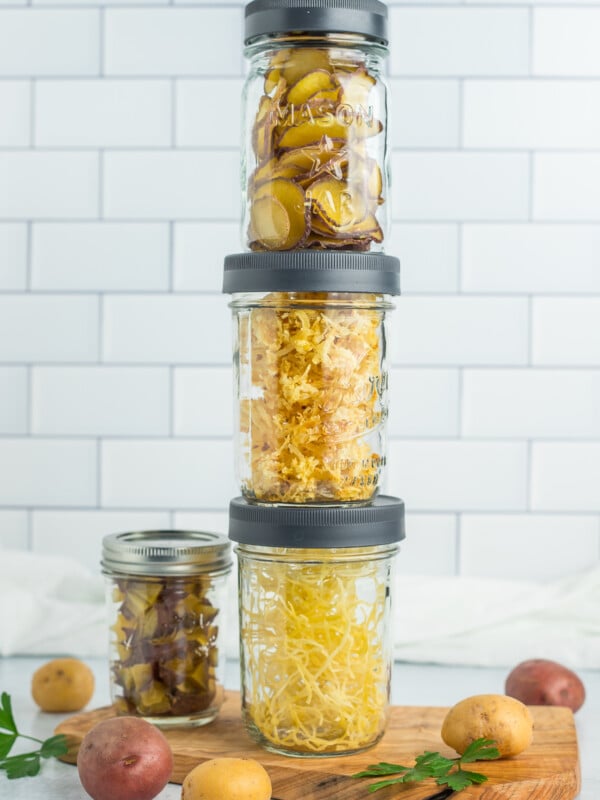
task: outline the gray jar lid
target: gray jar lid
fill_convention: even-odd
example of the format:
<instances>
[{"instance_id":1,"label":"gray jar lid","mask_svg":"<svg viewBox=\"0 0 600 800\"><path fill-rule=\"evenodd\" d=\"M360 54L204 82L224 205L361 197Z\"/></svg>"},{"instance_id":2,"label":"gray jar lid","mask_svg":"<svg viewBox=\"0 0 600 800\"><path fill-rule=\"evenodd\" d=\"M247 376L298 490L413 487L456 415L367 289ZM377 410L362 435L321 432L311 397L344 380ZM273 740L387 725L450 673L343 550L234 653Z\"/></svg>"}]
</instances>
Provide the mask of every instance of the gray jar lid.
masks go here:
<instances>
[{"instance_id":1,"label":"gray jar lid","mask_svg":"<svg viewBox=\"0 0 600 800\"><path fill-rule=\"evenodd\" d=\"M398 542L405 539L404 502L396 497L378 496L369 505L361 506L340 505L336 506L273 506L252 504L240 497L231 501L229 512L229 538L241 544L260 546L291 548L342 548L384 545Z\"/></svg>"},{"instance_id":2,"label":"gray jar lid","mask_svg":"<svg viewBox=\"0 0 600 800\"><path fill-rule=\"evenodd\" d=\"M223 288L223 293L258 292L334 292L367 293L400 295L400 261L395 257L378 253L373 254L333 251L293 250L295 251L251 252L230 255L225 258Z\"/></svg>"},{"instance_id":3,"label":"gray jar lid","mask_svg":"<svg viewBox=\"0 0 600 800\"><path fill-rule=\"evenodd\" d=\"M245 7L245 42L248 43L257 36L295 32L345 33L361 34L384 44L388 43L387 19L388 15L387 6L378 0L254 0Z\"/></svg>"},{"instance_id":4,"label":"gray jar lid","mask_svg":"<svg viewBox=\"0 0 600 800\"><path fill-rule=\"evenodd\" d=\"M149 576L182 576L202 573L223 574L229 571L232 563L230 542L225 536L209 532L168 530L157 530L120 533L108 535L103 540L103 552L101 565L105 573L116 573L122 575Z\"/></svg>"}]
</instances>

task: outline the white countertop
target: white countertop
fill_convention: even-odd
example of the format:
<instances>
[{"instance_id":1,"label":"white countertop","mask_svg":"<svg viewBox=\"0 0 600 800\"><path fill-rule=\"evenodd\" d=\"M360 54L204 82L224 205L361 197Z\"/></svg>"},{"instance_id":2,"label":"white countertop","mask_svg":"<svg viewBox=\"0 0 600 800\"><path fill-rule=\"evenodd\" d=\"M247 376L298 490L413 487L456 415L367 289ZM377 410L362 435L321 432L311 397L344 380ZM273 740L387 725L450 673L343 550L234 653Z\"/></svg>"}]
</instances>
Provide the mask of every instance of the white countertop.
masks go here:
<instances>
[{"instance_id":1,"label":"white countertop","mask_svg":"<svg viewBox=\"0 0 600 800\"><path fill-rule=\"evenodd\" d=\"M449 706L471 694L502 692L507 670L437 666L395 663L392 690L392 702L397 705L428 705ZM36 708L30 693L31 676L37 667L50 659L44 658L6 658L0 660L0 691L6 691L12 696L13 710L17 725L23 732L46 739L65 715L40 713ZM582 771L582 789L578 800L600 800L600 670L578 672L586 686L587 696L586 703L576 716ZM44 764L41 776L10 781L0 772L0 798L14 800L86 800L87 796L79 782L76 768L52 759ZM96 690L91 705L96 707L109 704L108 670L104 661L87 659L96 676ZM225 683L227 688L239 689L238 663L227 663ZM157 800L179 800L182 791L178 785L169 784L158 796Z\"/></svg>"}]
</instances>

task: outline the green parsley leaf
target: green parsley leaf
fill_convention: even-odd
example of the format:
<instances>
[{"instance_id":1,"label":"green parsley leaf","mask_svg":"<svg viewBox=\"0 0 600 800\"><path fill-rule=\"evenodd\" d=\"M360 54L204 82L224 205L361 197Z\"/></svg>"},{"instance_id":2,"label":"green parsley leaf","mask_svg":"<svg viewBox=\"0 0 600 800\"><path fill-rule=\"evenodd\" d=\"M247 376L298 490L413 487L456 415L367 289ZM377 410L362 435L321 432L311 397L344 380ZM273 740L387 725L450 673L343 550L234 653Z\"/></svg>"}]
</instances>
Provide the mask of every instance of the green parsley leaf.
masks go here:
<instances>
[{"instance_id":1,"label":"green parsley leaf","mask_svg":"<svg viewBox=\"0 0 600 800\"><path fill-rule=\"evenodd\" d=\"M0 770L4 770L9 779L14 779L22 777L34 776L39 773L42 759L62 756L68 752L67 740L64 735L55 735L43 741L35 737L20 733L17 728L12 712L10 696L5 692L0 697L0 728L7 732L0 732ZM14 756L8 756L17 738L23 738L37 743L41 747L35 751Z\"/></svg>"},{"instance_id":2,"label":"green parsley leaf","mask_svg":"<svg viewBox=\"0 0 600 800\"><path fill-rule=\"evenodd\" d=\"M9 754L11 750L13 745L17 738L17 734L0 734L0 759L4 759Z\"/></svg>"},{"instance_id":3,"label":"green parsley leaf","mask_svg":"<svg viewBox=\"0 0 600 800\"><path fill-rule=\"evenodd\" d=\"M38 774L40 770L40 758L38 752L33 752L7 758L0 763L0 769L5 770L8 778L13 779L24 777L32 777Z\"/></svg>"},{"instance_id":4,"label":"green parsley leaf","mask_svg":"<svg viewBox=\"0 0 600 800\"><path fill-rule=\"evenodd\" d=\"M434 779L438 785L447 787L456 793L474 784L480 784L485 782L489 779L482 774L465 770L461 767L463 763L470 763L477 760L486 760L498 758L499 754L494 741L482 738L474 741L467 749L462 756L452 759L443 756L438 752L427 751L415 758L415 765L410 768L385 762L369 766L367 770L357 773L351 777L374 777L395 774L404 773L400 778L379 781L369 785L368 792L374 792L385 787L397 784L419 782L429 779Z\"/></svg>"},{"instance_id":5,"label":"green parsley leaf","mask_svg":"<svg viewBox=\"0 0 600 800\"><path fill-rule=\"evenodd\" d=\"M400 765L396 765L385 762L381 762L370 766L366 769L351 776L356 778L361 777L374 777L382 775L397 774L406 771L410 768Z\"/></svg>"},{"instance_id":6,"label":"green parsley leaf","mask_svg":"<svg viewBox=\"0 0 600 800\"><path fill-rule=\"evenodd\" d=\"M500 758L499 750L497 749L495 741L488 739L477 739L470 744L460 758L461 763L469 763L480 760L490 760Z\"/></svg>"},{"instance_id":7,"label":"green parsley leaf","mask_svg":"<svg viewBox=\"0 0 600 800\"><path fill-rule=\"evenodd\" d=\"M15 734L18 732L15 724L11 706L10 696L5 692L3 692L0 698L0 728Z\"/></svg>"},{"instance_id":8,"label":"green parsley leaf","mask_svg":"<svg viewBox=\"0 0 600 800\"><path fill-rule=\"evenodd\" d=\"M43 742L40 752L40 756L43 758L58 757L66 754L68 750L67 740L65 735L60 734L52 737Z\"/></svg>"},{"instance_id":9,"label":"green parsley leaf","mask_svg":"<svg viewBox=\"0 0 600 800\"><path fill-rule=\"evenodd\" d=\"M383 781L376 782L369 785L368 790L370 792L374 792L382 788L393 785L399 784L403 782L402 777L397 779L391 779Z\"/></svg>"}]
</instances>

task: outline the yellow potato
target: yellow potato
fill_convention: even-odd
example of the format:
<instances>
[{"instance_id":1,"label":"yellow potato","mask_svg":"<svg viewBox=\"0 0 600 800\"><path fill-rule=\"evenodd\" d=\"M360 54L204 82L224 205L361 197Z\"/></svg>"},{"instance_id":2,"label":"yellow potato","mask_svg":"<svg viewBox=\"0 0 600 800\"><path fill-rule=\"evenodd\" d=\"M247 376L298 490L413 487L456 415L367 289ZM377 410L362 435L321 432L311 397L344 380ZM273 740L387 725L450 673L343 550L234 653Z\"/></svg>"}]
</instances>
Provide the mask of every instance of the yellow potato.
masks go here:
<instances>
[{"instance_id":1,"label":"yellow potato","mask_svg":"<svg viewBox=\"0 0 600 800\"><path fill-rule=\"evenodd\" d=\"M203 763L194 768L184 779L181 796L182 800L270 800L272 789L270 779L265 769L256 761L252 759L230 758L223 757L210 760Z\"/></svg>"},{"instance_id":2,"label":"yellow potato","mask_svg":"<svg viewBox=\"0 0 600 800\"><path fill-rule=\"evenodd\" d=\"M59 658L46 663L36 670L32 678L31 689L33 699L43 712L71 712L80 710L91 700L94 690L94 675L88 666L78 659L72 658Z\"/></svg>"},{"instance_id":3,"label":"yellow potato","mask_svg":"<svg viewBox=\"0 0 600 800\"><path fill-rule=\"evenodd\" d=\"M523 751L531 744L533 727L533 722L528 708L519 701L505 695L488 694L468 697L451 708L445 718L442 727L441 735L444 742L462 754L473 741L480 738L491 739L495 741L501 756L513 756Z\"/></svg>"}]
</instances>

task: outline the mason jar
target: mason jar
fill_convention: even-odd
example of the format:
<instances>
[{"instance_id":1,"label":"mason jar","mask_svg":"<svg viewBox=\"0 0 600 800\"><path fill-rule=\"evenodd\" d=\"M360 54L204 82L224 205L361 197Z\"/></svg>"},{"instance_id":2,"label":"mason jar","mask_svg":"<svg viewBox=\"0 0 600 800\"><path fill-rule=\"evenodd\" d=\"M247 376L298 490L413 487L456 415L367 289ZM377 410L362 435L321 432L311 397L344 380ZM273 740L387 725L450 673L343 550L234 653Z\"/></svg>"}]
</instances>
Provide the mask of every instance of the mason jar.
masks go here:
<instances>
[{"instance_id":1,"label":"mason jar","mask_svg":"<svg viewBox=\"0 0 600 800\"><path fill-rule=\"evenodd\" d=\"M374 0L253 0L245 9L245 54L250 64L243 94L242 187L243 195L243 246L251 250L340 249L359 251L384 251L390 221L388 129L388 88L383 74L388 53L387 6Z\"/></svg>"},{"instance_id":2,"label":"mason jar","mask_svg":"<svg viewBox=\"0 0 600 800\"><path fill-rule=\"evenodd\" d=\"M224 699L223 681L224 659L219 653L220 630L226 623L227 588L226 577L231 569L230 543L226 537L206 532L164 530L114 534L104 537L102 567L106 577L110 632L110 680L111 698L117 714L140 716L162 727L174 725L202 725L214 720Z\"/></svg>"},{"instance_id":3,"label":"mason jar","mask_svg":"<svg viewBox=\"0 0 600 800\"><path fill-rule=\"evenodd\" d=\"M249 253L225 258L225 291L232 291L235 411L234 431L236 474L243 496L255 502L321 504L370 501L379 491L386 462L386 422L388 414L388 321L392 294L397 293L399 261L380 254L324 253L298 251L291 253Z\"/></svg>"},{"instance_id":4,"label":"mason jar","mask_svg":"<svg viewBox=\"0 0 600 800\"><path fill-rule=\"evenodd\" d=\"M251 738L270 751L292 756L339 756L357 752L375 745L385 732L388 717L392 660L392 572L399 541L404 538L404 507L401 500L381 496L368 507L332 507L328 508L255 506L238 497L230 503L229 535L237 544L239 587L241 696L243 724Z\"/></svg>"}]
</instances>

